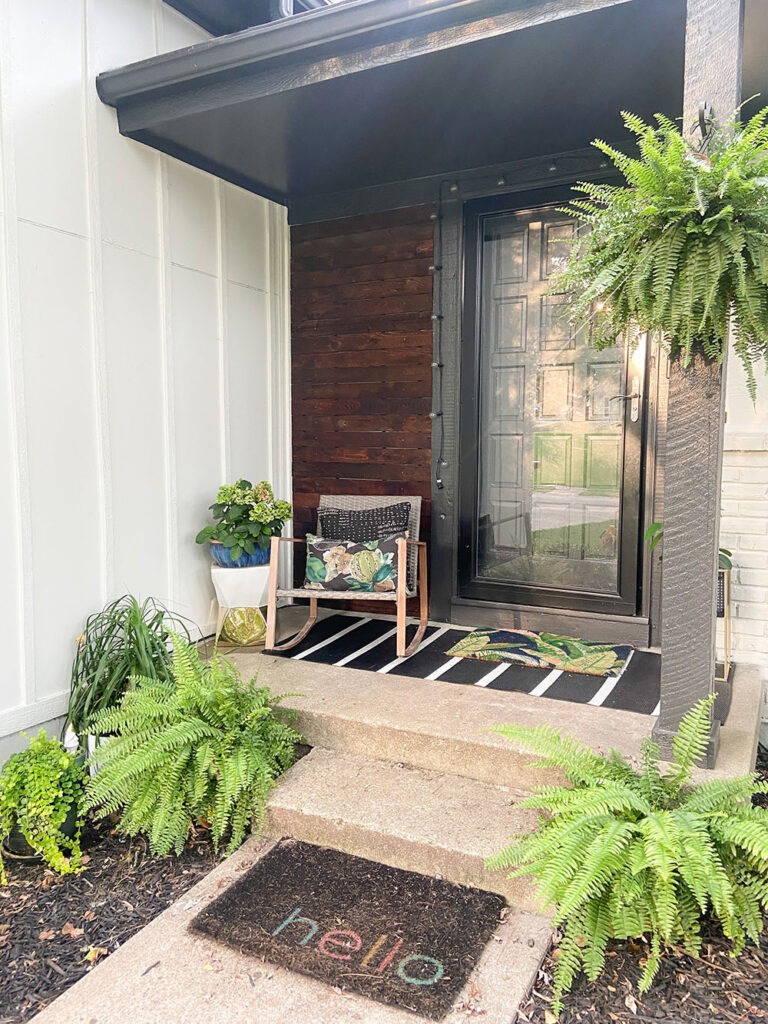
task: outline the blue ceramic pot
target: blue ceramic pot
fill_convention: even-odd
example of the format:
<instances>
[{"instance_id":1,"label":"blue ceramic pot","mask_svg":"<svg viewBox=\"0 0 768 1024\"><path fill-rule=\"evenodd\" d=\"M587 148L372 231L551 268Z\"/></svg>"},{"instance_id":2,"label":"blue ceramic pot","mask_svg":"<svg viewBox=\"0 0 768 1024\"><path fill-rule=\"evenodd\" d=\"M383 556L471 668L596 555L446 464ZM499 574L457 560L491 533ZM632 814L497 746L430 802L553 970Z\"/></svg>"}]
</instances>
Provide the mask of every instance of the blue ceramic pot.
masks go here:
<instances>
[{"instance_id":1,"label":"blue ceramic pot","mask_svg":"<svg viewBox=\"0 0 768 1024\"><path fill-rule=\"evenodd\" d=\"M209 548L214 562L218 565L225 568L248 567L268 564L270 560L270 547L262 548L256 547L253 554L243 553L238 559L233 560L230 555L231 549L218 542L210 542Z\"/></svg>"}]
</instances>

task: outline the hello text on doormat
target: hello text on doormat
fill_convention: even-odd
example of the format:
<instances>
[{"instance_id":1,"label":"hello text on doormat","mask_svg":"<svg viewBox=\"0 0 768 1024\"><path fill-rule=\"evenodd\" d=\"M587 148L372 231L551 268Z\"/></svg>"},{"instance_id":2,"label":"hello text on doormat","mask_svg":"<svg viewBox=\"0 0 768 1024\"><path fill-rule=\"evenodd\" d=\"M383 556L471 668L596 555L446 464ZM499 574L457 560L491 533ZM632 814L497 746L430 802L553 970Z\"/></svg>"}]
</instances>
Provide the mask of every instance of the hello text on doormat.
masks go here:
<instances>
[{"instance_id":1,"label":"hello text on doormat","mask_svg":"<svg viewBox=\"0 0 768 1024\"><path fill-rule=\"evenodd\" d=\"M409 872L294 840L283 840L193 920L191 928L246 953L348 990L436 1019L447 1013L497 926L505 902L501 896Z\"/></svg>"}]
</instances>

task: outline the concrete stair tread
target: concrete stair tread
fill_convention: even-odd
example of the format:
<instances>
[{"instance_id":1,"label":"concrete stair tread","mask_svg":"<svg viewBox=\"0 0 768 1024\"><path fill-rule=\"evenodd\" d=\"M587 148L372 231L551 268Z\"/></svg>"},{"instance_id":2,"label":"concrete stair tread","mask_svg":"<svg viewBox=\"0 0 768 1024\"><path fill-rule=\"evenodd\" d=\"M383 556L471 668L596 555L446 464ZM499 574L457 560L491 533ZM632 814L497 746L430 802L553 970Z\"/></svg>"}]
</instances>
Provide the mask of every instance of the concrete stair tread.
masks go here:
<instances>
[{"instance_id":1,"label":"concrete stair tread","mask_svg":"<svg viewBox=\"0 0 768 1024\"><path fill-rule=\"evenodd\" d=\"M649 716L539 698L523 694L372 672L244 652L232 655L245 678L257 674L260 685L268 685L273 692L291 694L284 704L296 713L298 727L311 745L394 763L405 763L491 783L502 782L519 795L528 794L537 786L560 780L557 772L537 766L538 758L494 731L495 726L511 722L527 726L547 724L565 728L597 749L616 746L626 754L638 756L642 739L649 734L653 719Z\"/></svg>"},{"instance_id":2,"label":"concrete stair tread","mask_svg":"<svg viewBox=\"0 0 768 1024\"><path fill-rule=\"evenodd\" d=\"M484 860L504 846L512 835L526 833L536 825L536 812L515 806L511 790L477 780L316 748L294 766L273 791L269 802L267 833L275 837L287 835L396 866L501 893L514 905L532 911L538 909L528 880L507 880L505 873L486 870Z\"/></svg>"}]
</instances>

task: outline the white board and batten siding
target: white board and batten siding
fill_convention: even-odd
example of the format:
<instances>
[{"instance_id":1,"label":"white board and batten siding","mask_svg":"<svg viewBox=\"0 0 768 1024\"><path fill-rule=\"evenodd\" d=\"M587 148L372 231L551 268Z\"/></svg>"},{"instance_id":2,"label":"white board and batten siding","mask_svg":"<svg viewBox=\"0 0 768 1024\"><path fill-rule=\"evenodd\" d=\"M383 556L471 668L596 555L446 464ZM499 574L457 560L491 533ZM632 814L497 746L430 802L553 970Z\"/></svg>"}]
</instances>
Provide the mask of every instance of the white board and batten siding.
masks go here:
<instances>
[{"instance_id":1,"label":"white board and batten siding","mask_svg":"<svg viewBox=\"0 0 768 1024\"><path fill-rule=\"evenodd\" d=\"M208 554L193 542L219 484L239 475L270 479L281 497L290 495L290 414L288 364L288 232L284 209L119 136L114 111L99 103L94 83L97 72L200 41L206 34L158 0L8 0L0 5L0 535L5 541L0 576L0 761L16 741L8 738L63 714L76 639L87 615L123 593L157 597L210 631L213 624Z\"/></svg>"}]
</instances>

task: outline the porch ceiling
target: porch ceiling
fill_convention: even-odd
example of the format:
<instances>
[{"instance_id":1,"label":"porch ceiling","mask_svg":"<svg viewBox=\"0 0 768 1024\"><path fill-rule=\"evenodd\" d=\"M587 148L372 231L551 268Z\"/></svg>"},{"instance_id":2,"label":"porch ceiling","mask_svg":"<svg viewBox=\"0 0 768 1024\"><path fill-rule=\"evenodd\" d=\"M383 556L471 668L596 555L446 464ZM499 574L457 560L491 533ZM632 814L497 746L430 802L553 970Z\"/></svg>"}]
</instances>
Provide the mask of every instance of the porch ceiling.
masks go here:
<instances>
[{"instance_id":1,"label":"porch ceiling","mask_svg":"<svg viewBox=\"0 0 768 1024\"><path fill-rule=\"evenodd\" d=\"M361 0L248 30L98 76L100 98L117 108L122 133L281 202L509 163L528 158L583 148L594 138L620 136L619 109L628 109L647 117L660 110L677 117L682 105L685 0ZM758 90L763 70L757 31L748 32L747 95ZM768 22L759 0L754 0L761 41L768 37Z\"/></svg>"}]
</instances>

